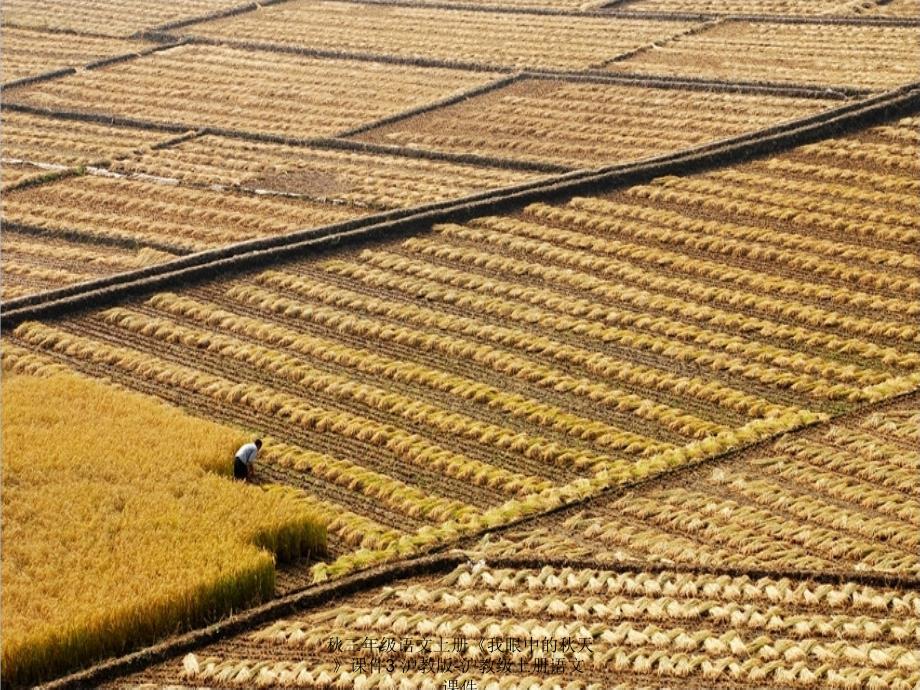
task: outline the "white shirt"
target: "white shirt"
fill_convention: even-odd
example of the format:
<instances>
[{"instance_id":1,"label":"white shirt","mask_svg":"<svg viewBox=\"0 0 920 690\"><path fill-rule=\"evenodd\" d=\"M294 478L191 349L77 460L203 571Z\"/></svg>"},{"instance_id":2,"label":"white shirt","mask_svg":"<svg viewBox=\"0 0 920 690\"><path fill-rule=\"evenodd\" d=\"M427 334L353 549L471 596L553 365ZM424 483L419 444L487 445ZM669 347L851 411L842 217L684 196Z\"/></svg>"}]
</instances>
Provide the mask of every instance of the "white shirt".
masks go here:
<instances>
[{"instance_id":1,"label":"white shirt","mask_svg":"<svg viewBox=\"0 0 920 690\"><path fill-rule=\"evenodd\" d=\"M259 449L254 443L250 442L240 447L236 453L235 457L239 459L248 467L253 464L257 457Z\"/></svg>"}]
</instances>

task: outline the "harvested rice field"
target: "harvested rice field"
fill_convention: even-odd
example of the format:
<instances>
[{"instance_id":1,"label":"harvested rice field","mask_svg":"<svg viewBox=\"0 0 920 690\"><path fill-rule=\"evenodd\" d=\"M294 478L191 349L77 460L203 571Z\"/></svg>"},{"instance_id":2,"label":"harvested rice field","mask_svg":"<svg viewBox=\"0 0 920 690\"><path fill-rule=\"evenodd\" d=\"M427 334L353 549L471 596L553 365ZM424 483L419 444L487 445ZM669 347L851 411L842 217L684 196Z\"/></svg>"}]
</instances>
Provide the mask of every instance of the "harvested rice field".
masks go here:
<instances>
[{"instance_id":1,"label":"harvested rice field","mask_svg":"<svg viewBox=\"0 0 920 690\"><path fill-rule=\"evenodd\" d=\"M795 16L846 16L854 13L871 12L884 12L885 0L811 0L807 2L798 2L794 0L627 0L616 4L614 9L642 12L698 13L709 15L756 15Z\"/></svg>"},{"instance_id":2,"label":"harvested rice field","mask_svg":"<svg viewBox=\"0 0 920 690\"><path fill-rule=\"evenodd\" d=\"M257 197L248 194L178 186L141 180L90 174L60 179L47 184L14 190L6 194L3 201L3 215L10 226L49 238L74 239L84 242L136 248L146 247L175 254L194 252L251 239L257 239L336 222L360 215L359 210L338 205L315 203L278 196Z\"/></svg>"},{"instance_id":3,"label":"harvested rice field","mask_svg":"<svg viewBox=\"0 0 920 690\"><path fill-rule=\"evenodd\" d=\"M919 602L915 591L894 586L872 586L844 581L829 583L805 578L732 576L718 570L687 572L666 569L540 566L489 558L462 564L447 573L397 582L315 609L308 609L164 663L109 688L160 688L177 683L218 688L265 687L442 688L447 681L476 682L479 688L582 688L586 690L690 687L912 688L919 679L916 620Z\"/></svg>"},{"instance_id":4,"label":"harvested rice field","mask_svg":"<svg viewBox=\"0 0 920 690\"><path fill-rule=\"evenodd\" d=\"M496 0L440 0L419 0L421 4L442 5L449 5L480 8L495 8L520 10L533 9L575 12L575 11L590 12L602 10L609 4L611 0L504 0L500 2Z\"/></svg>"},{"instance_id":5,"label":"harvested rice field","mask_svg":"<svg viewBox=\"0 0 920 690\"><path fill-rule=\"evenodd\" d=\"M69 125L61 131L44 129L47 119L13 114L4 151L14 163L4 167L10 188L2 201L5 224L2 299L20 297L164 262L180 255L332 224L375 213L454 199L539 178L544 174L429 160L231 140L209 135L161 148L137 145L145 138L156 143L165 134L56 120L47 122ZM101 166L84 175L65 175L56 180L43 180L73 164L91 162ZM18 162L21 156L45 158L38 164ZM114 153L110 161L98 159Z\"/></svg>"},{"instance_id":6,"label":"harvested rice field","mask_svg":"<svg viewBox=\"0 0 920 690\"><path fill-rule=\"evenodd\" d=\"M358 136L358 140L452 153L468 153L519 161L551 163L576 168L628 162L702 145L755 129L762 129L840 104L831 100L674 89L656 89L634 85L528 79L435 111L370 130Z\"/></svg>"},{"instance_id":7,"label":"harvested rice field","mask_svg":"<svg viewBox=\"0 0 920 690\"><path fill-rule=\"evenodd\" d=\"M750 82L770 82L833 87L857 87L882 90L917 80L920 57L920 27L761 23L727 21L642 51L610 65L610 69L619 73L715 79ZM739 54L746 55L744 60L737 59Z\"/></svg>"},{"instance_id":8,"label":"harvested rice field","mask_svg":"<svg viewBox=\"0 0 920 690\"><path fill-rule=\"evenodd\" d=\"M211 127L299 138L329 136L373 120L434 101L491 81L496 76L488 73L314 58L296 55L247 51L215 46L183 45L122 63L14 91L11 101L40 107L94 114L104 117L126 117L187 129ZM373 70L374 79L366 79L368 68Z\"/></svg>"},{"instance_id":9,"label":"harvested rice field","mask_svg":"<svg viewBox=\"0 0 920 690\"><path fill-rule=\"evenodd\" d=\"M3 430L2 685L10 688L173 690L274 687L454 690L919 690L920 682L920 185L920 28L904 0L613 0L302 0L43 3L13 0L2 7L5 46L0 173Z\"/></svg>"},{"instance_id":10,"label":"harvested rice field","mask_svg":"<svg viewBox=\"0 0 920 690\"><path fill-rule=\"evenodd\" d=\"M76 68L100 60L132 53L142 49L145 45L123 40L93 36L84 36L8 27L4 32L2 81L6 83L66 68Z\"/></svg>"},{"instance_id":11,"label":"harvested rice field","mask_svg":"<svg viewBox=\"0 0 920 690\"><path fill-rule=\"evenodd\" d=\"M13 111L3 112L3 138L0 150L4 189L36 177L72 168L104 165L112 161L164 144L175 136L162 132L48 117Z\"/></svg>"},{"instance_id":12,"label":"harvested rice field","mask_svg":"<svg viewBox=\"0 0 920 690\"><path fill-rule=\"evenodd\" d=\"M173 146L118 160L110 169L121 174L175 181L185 186L208 187L220 186L238 188L268 194L293 195L318 202L340 204L371 210L385 210L448 200L536 179L546 174L480 165L470 165L436 160L342 150L314 148L238 140L211 136L202 136Z\"/></svg>"},{"instance_id":13,"label":"harvested rice field","mask_svg":"<svg viewBox=\"0 0 920 690\"><path fill-rule=\"evenodd\" d=\"M47 0L6 0L2 10L2 20L6 27L20 27L95 35L128 37L160 26L238 7L246 3L232 0L184 0L180 3L164 2L133 2L129 0L82 0L68 1L65 8L49 7Z\"/></svg>"},{"instance_id":14,"label":"harvested rice field","mask_svg":"<svg viewBox=\"0 0 920 690\"><path fill-rule=\"evenodd\" d=\"M491 558L520 556L557 561L593 560L607 564L649 563L741 571L818 572L919 578L920 567L920 498L916 480L920 459L920 399L916 395L891 407L851 416L804 433L793 434L731 460L706 465L603 500L574 515L511 532L479 546Z\"/></svg>"},{"instance_id":15,"label":"harvested rice field","mask_svg":"<svg viewBox=\"0 0 920 690\"><path fill-rule=\"evenodd\" d=\"M690 22L673 21L661 22L627 19L611 22L607 18L497 13L334 2L293 0L253 13L190 27L180 33L233 42L253 42L313 50L395 56L403 58L475 65L495 69L583 69L600 64L647 44L667 39L697 26ZM411 33L406 31L407 26L415 27Z\"/></svg>"},{"instance_id":16,"label":"harvested rice field","mask_svg":"<svg viewBox=\"0 0 920 690\"><path fill-rule=\"evenodd\" d=\"M914 182L885 147L911 134L912 118L845 138L804 147L789 154L695 176L663 178L613 194L531 205L519 213L437 226L428 234L299 262L50 323L26 323L9 334L10 342L233 425L270 430L278 445L296 446L320 454L301 458L269 450L269 476L331 499L346 511L382 526L369 542L344 521L330 528L330 544L342 554L361 545L395 552L512 518L529 510L527 500L557 502L560 495L588 484L629 481L910 390L917 385L920 354L916 218L910 215ZM377 480L407 486L407 499L393 494L382 507ZM351 569L347 554L339 563L313 570L317 578ZM744 201L748 184L762 189L760 202ZM850 204L847 218L839 217L838 198ZM844 175L833 166L842 154L848 162ZM770 166L797 171L777 179ZM348 475L339 468L342 462L357 465ZM358 466L376 480L358 480Z\"/></svg>"},{"instance_id":17,"label":"harvested rice field","mask_svg":"<svg viewBox=\"0 0 920 690\"><path fill-rule=\"evenodd\" d=\"M867 15L908 19L916 19L920 18L920 4L912 0L891 0L890 2L874 4L867 7L864 11Z\"/></svg>"},{"instance_id":18,"label":"harvested rice field","mask_svg":"<svg viewBox=\"0 0 920 690\"><path fill-rule=\"evenodd\" d=\"M0 290L3 300L35 294L43 291L84 282L104 276L154 265L175 258L174 254L145 247L139 249L95 244L85 244L62 238L43 237L5 229L2 243L3 257L3 281Z\"/></svg>"}]
</instances>

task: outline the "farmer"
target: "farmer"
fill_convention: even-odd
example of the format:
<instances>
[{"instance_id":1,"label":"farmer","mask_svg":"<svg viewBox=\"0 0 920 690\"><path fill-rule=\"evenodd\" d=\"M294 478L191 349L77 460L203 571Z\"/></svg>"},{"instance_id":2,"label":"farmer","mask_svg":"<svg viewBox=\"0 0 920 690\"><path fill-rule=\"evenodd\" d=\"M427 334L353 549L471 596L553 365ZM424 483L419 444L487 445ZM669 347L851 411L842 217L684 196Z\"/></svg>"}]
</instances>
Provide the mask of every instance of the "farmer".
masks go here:
<instances>
[{"instance_id":1,"label":"farmer","mask_svg":"<svg viewBox=\"0 0 920 690\"><path fill-rule=\"evenodd\" d=\"M235 454L234 463L234 478L249 481L253 478L255 460L262 445L262 440L257 438L255 441L242 445Z\"/></svg>"}]
</instances>

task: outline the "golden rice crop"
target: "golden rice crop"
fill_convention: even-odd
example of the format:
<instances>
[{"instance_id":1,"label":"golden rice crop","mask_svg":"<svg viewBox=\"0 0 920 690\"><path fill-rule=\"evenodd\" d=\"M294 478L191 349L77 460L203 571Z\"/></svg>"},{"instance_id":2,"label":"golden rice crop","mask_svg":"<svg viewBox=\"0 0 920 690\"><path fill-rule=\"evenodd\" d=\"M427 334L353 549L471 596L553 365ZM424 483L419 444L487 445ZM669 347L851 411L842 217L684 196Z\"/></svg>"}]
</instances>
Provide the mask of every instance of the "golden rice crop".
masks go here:
<instances>
[{"instance_id":1,"label":"golden rice crop","mask_svg":"<svg viewBox=\"0 0 920 690\"><path fill-rule=\"evenodd\" d=\"M287 489L260 489L232 483L214 472L227 475L233 450L246 437L239 431L194 418L151 399L35 363L15 351L8 359L5 345L3 428L3 506L5 537L3 567L3 682L21 683L64 670L104 654L113 653L272 595L274 584L274 553L286 559L322 549L326 532L308 506ZM48 378L8 373L15 369L39 371Z\"/></svg>"}]
</instances>

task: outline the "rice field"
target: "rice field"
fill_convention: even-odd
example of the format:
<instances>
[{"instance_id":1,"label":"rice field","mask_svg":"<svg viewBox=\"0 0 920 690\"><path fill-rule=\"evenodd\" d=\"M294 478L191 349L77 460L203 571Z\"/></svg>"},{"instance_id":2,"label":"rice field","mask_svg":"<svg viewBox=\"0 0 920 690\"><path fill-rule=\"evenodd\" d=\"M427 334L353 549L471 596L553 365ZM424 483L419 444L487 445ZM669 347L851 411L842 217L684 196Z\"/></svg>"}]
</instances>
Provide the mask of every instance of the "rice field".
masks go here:
<instances>
[{"instance_id":1,"label":"rice field","mask_svg":"<svg viewBox=\"0 0 920 690\"><path fill-rule=\"evenodd\" d=\"M115 160L145 151L170 139L171 135L161 132L49 117L7 110L3 115L3 139L0 145L0 164L3 174L3 189L7 191L11 187L32 179L71 168L93 166L103 166Z\"/></svg>"},{"instance_id":2,"label":"rice field","mask_svg":"<svg viewBox=\"0 0 920 690\"><path fill-rule=\"evenodd\" d=\"M370 121L443 98L492 81L496 74L315 58L296 55L248 51L216 46L184 45L125 62L16 90L10 101L37 106L99 115L105 117L127 117L189 129L211 127L299 138L329 136ZM373 69L374 80L366 79L368 69Z\"/></svg>"},{"instance_id":3,"label":"rice field","mask_svg":"<svg viewBox=\"0 0 920 690\"><path fill-rule=\"evenodd\" d=\"M528 79L441 109L378 128L358 136L359 140L453 153L467 153L532 162L546 162L577 168L629 162L705 144L755 129L760 129L835 106L836 102L828 100L673 89L655 89L632 85L538 80Z\"/></svg>"},{"instance_id":4,"label":"rice field","mask_svg":"<svg viewBox=\"0 0 920 690\"><path fill-rule=\"evenodd\" d=\"M6 0L2 12L3 23L8 27L18 27L109 36L127 37L144 30L150 30L164 24L189 19L240 6L246 3L230 0L185 0L181 3L135 2L128 0L79 0L67 2L66 11L56 11L43 0Z\"/></svg>"},{"instance_id":5,"label":"rice field","mask_svg":"<svg viewBox=\"0 0 920 690\"><path fill-rule=\"evenodd\" d=\"M916 65L920 56L920 27L823 25L819 24L777 24L728 21L710 26L704 31L680 37L612 64L609 69L621 73L691 77L753 82L770 82L837 87L847 86L883 90L914 81L917 77ZM739 54L747 56L743 61L736 59Z\"/></svg>"},{"instance_id":6,"label":"rice field","mask_svg":"<svg viewBox=\"0 0 920 690\"><path fill-rule=\"evenodd\" d=\"M172 180L184 186L205 187L221 186L273 194L293 195L311 201L375 210L386 210L448 200L540 178L539 173L418 158L237 140L212 136L203 136L166 148L119 160L110 168L115 172L132 176Z\"/></svg>"},{"instance_id":7,"label":"rice field","mask_svg":"<svg viewBox=\"0 0 920 690\"><path fill-rule=\"evenodd\" d=\"M74 71L3 89L2 264L4 407L3 684L21 684L167 638L160 650L68 683L70 687L169 689L271 687L532 690L770 689L913 690L920 685L920 501L916 479L920 464L920 172L916 80L918 45L910 2L863 0L625 0L468 0L128 3L123 0L81 0L66 8L15 0L3 7L6 81L62 66ZM255 436L263 438L254 487L227 483L232 448ZM157 265L209 250L182 279ZM185 639L169 635L217 620L232 609L235 616ZM87 473L74 457L111 455ZM158 455L169 456L168 478L151 476ZM322 237L324 226L345 222L350 232ZM432 654L424 639L452 646ZM19 405L26 387L41 400ZM126 59L83 67L112 54Z\"/></svg>"},{"instance_id":8,"label":"rice field","mask_svg":"<svg viewBox=\"0 0 920 690\"><path fill-rule=\"evenodd\" d=\"M3 211L7 223L49 239L73 239L85 243L96 243L137 249L145 247L173 254L190 253L246 240L268 237L351 218L361 214L358 209L275 196L260 196L171 185L148 181L90 174L59 179L50 183L11 191L4 196Z\"/></svg>"},{"instance_id":9,"label":"rice field","mask_svg":"<svg viewBox=\"0 0 920 690\"><path fill-rule=\"evenodd\" d=\"M262 490L231 483L218 475L230 473L227 459L246 436L243 432L188 415L161 402L74 375L6 343L3 352L3 513L4 517L3 582L3 685L37 681L103 655L122 653L128 640L149 642L176 630L270 597L273 593L275 557L286 560L323 549L324 531L312 509L289 489Z\"/></svg>"},{"instance_id":10,"label":"rice field","mask_svg":"<svg viewBox=\"0 0 920 690\"><path fill-rule=\"evenodd\" d=\"M5 224L2 299L20 297L156 264L185 254L331 224L379 212L453 199L538 178L542 174L422 159L234 140L205 135L165 147L156 146L165 134L12 113L8 121L3 151L9 189L2 202ZM87 174L72 175L73 166L99 165Z\"/></svg>"},{"instance_id":11,"label":"rice field","mask_svg":"<svg viewBox=\"0 0 920 690\"><path fill-rule=\"evenodd\" d=\"M486 689L614 688L625 690L655 687L699 687L911 688L918 679L917 592L892 586L868 586L844 581L830 584L804 578L729 576L718 571L689 573L664 569L581 567L515 567L481 561L462 564L444 575L409 580L362 593L324 608L304 610L245 634L237 635L134 676L126 687L161 688L173 683L224 688L249 686L270 687L439 688L452 679Z\"/></svg>"},{"instance_id":12,"label":"rice field","mask_svg":"<svg viewBox=\"0 0 920 690\"><path fill-rule=\"evenodd\" d=\"M154 265L175 258L171 253L146 247L135 249L124 247L82 243L60 238L48 238L5 229L2 243L3 255L3 280L0 292L3 300L26 296L52 289L80 283L105 276Z\"/></svg>"},{"instance_id":13,"label":"rice field","mask_svg":"<svg viewBox=\"0 0 920 690\"><path fill-rule=\"evenodd\" d=\"M394 56L409 59L442 61L448 63L480 65L485 68L582 69L599 64L652 42L664 40L695 27L691 22L658 22L628 19L612 22L604 18L492 13L393 6L293 0L270 7L261 11L190 27L180 33L235 42L254 42L316 50ZM410 24L413 32L405 31Z\"/></svg>"},{"instance_id":14,"label":"rice field","mask_svg":"<svg viewBox=\"0 0 920 690\"><path fill-rule=\"evenodd\" d=\"M843 16L867 12L885 12L885 0L813 0L804 3L793 0L628 0L616 4L615 9L642 12L700 13L710 15L764 15L789 16Z\"/></svg>"},{"instance_id":15,"label":"rice field","mask_svg":"<svg viewBox=\"0 0 920 690\"><path fill-rule=\"evenodd\" d=\"M224 423L272 432L268 476L308 491L355 520L330 525L330 546L341 561L313 569L315 579L341 573L370 560L487 527L596 487L643 477L916 388L920 358L916 217L911 215L916 161L892 154L889 147L912 135L914 120L907 119L848 137L802 147L780 156L693 176L663 178L613 194L530 205L519 213L437 226L429 234L277 267L50 323L25 323L10 334L10 341L91 374L152 394ZM370 537L353 527L371 521ZM761 190L758 201L749 201L751 185Z\"/></svg>"},{"instance_id":16,"label":"rice field","mask_svg":"<svg viewBox=\"0 0 920 690\"><path fill-rule=\"evenodd\" d=\"M4 61L1 80L5 83L65 68L75 68L102 59L133 53L143 48L143 44L103 37L53 33L38 30L7 27L4 31Z\"/></svg>"},{"instance_id":17,"label":"rice field","mask_svg":"<svg viewBox=\"0 0 920 690\"><path fill-rule=\"evenodd\" d=\"M912 0L891 0L890 2L878 3L874 3L863 10L868 16L879 16L899 18L915 19L920 18L920 6Z\"/></svg>"},{"instance_id":18,"label":"rice field","mask_svg":"<svg viewBox=\"0 0 920 690\"><path fill-rule=\"evenodd\" d=\"M519 530L480 547L493 558L526 555L535 559L590 560L611 564L655 563L693 567L790 572L835 572L917 577L920 573L918 531L920 516L920 501L915 480L920 460L920 409L916 395L909 400L881 411L863 413L803 434L791 434L757 451L614 496L563 520L541 524L538 529Z\"/></svg>"}]
</instances>

